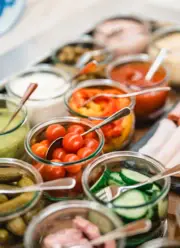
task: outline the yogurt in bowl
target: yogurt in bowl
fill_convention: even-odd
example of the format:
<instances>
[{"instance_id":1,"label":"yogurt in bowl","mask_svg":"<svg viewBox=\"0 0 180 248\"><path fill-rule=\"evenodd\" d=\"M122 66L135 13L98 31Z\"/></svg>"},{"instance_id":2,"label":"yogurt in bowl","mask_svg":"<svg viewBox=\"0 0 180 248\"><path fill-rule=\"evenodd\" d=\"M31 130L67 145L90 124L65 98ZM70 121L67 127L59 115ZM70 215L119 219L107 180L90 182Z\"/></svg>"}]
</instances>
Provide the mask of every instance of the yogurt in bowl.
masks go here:
<instances>
[{"instance_id":1,"label":"yogurt in bowl","mask_svg":"<svg viewBox=\"0 0 180 248\"><path fill-rule=\"evenodd\" d=\"M13 97L17 100L20 100L29 84L29 83L34 82L38 84L38 87L27 102L26 104L28 112L28 117L30 121L31 127L39 123L47 120L54 117L58 117L62 116L66 114L65 108L63 108L63 97L64 93L68 90L70 86L70 82L68 80L68 74L61 70L48 65L42 64L44 65L39 65L30 69L20 76L15 78L8 83L6 87L9 96Z\"/></svg>"}]
</instances>

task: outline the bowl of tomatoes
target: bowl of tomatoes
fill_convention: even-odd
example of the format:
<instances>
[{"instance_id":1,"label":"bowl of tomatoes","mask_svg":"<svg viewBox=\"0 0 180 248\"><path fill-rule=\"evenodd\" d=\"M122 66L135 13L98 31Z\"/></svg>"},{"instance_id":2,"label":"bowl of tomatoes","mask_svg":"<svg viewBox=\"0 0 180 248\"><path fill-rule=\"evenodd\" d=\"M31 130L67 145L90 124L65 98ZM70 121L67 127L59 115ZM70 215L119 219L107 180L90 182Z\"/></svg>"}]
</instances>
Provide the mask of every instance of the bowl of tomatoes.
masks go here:
<instances>
[{"instance_id":1,"label":"bowl of tomatoes","mask_svg":"<svg viewBox=\"0 0 180 248\"><path fill-rule=\"evenodd\" d=\"M56 201L68 199L81 198L83 197L83 192L81 183L81 179L82 173L87 164L99 155L102 151L104 144L104 135L100 129L83 136L81 134L91 128L94 125L89 121L74 117L61 117L37 125L30 130L26 138L25 143L25 148L30 160L33 165L40 173L44 181L48 181L55 180L61 178L70 177L76 179L76 184L74 188L70 190L60 190L45 192L45 194L49 200ZM55 148L52 154L52 159L48 160L46 156L48 149L52 142L60 137L63 137L62 143L60 147Z\"/></svg>"}]
</instances>

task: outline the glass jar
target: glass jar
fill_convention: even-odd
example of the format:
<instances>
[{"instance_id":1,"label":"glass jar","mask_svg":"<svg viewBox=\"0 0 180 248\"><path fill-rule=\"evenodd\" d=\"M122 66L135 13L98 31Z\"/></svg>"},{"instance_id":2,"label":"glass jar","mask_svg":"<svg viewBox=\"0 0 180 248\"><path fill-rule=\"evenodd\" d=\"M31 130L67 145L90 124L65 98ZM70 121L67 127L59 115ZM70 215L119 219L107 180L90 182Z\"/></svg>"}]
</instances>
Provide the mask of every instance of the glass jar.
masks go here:
<instances>
[{"instance_id":1,"label":"glass jar","mask_svg":"<svg viewBox=\"0 0 180 248\"><path fill-rule=\"evenodd\" d=\"M165 48L168 52L166 58L165 58L163 63L166 65L170 72L170 80L172 85L176 86L180 86L180 77L179 72L180 60L179 56L180 50L179 41L180 43L180 26L178 25L172 25L174 26L169 26L160 28L156 31L154 32L150 43L148 49L148 53L150 57L150 58L154 59L160 51L161 48Z\"/></svg>"},{"instance_id":2,"label":"glass jar","mask_svg":"<svg viewBox=\"0 0 180 248\"><path fill-rule=\"evenodd\" d=\"M43 238L50 234L51 234L63 229L72 227L72 221L76 216L80 216L86 219L96 225L97 225L101 233L104 234L122 225L122 222L108 209L94 202L84 201L79 201L67 201L53 204L40 213L30 224L26 232L24 242L26 248L34 248L34 247L38 248L42 247ZM124 248L124 240L122 239L117 241L116 248Z\"/></svg>"},{"instance_id":3,"label":"glass jar","mask_svg":"<svg viewBox=\"0 0 180 248\"><path fill-rule=\"evenodd\" d=\"M28 118L30 122L31 126L33 126L39 123L49 120L49 119L66 115L66 112L64 106L63 96L65 92L69 89L70 85L69 78L68 74L61 70L52 66L45 64L40 64L28 70L19 76L13 79L6 85L6 89L10 97L20 101L20 100L29 84L29 82L36 82L38 85L37 89L34 91L30 98L26 103L28 114Z\"/></svg>"},{"instance_id":4,"label":"glass jar","mask_svg":"<svg viewBox=\"0 0 180 248\"><path fill-rule=\"evenodd\" d=\"M151 26L150 22L137 16L126 15L122 16L117 16L110 18L104 20L97 24L93 33L94 40L98 42L102 42L107 48L112 49L116 57L131 54L136 54L142 52L144 52L148 45L150 38Z\"/></svg>"},{"instance_id":5,"label":"glass jar","mask_svg":"<svg viewBox=\"0 0 180 248\"><path fill-rule=\"evenodd\" d=\"M129 92L127 88L117 82L111 80L105 79L100 79L98 80L89 80L85 81L77 86L76 88L72 88L65 96L65 103L70 113L74 116L77 116L91 120L94 124L103 120L107 117L124 107L128 107L131 109L131 113L129 115L122 118L112 123L106 125L102 128L105 138L105 144L102 152L110 152L115 150L119 150L126 146L130 141L134 132L134 127L135 121L133 109L135 104L135 100L134 97L126 98L122 98L121 101L116 98L119 105L113 108L114 105L114 99L110 98L106 98L113 101L112 105L107 103L107 108L104 108L105 111L111 111L111 114L107 114L107 116L98 116L98 112L102 105L97 104L93 101L87 104L87 108L80 108L80 107L75 110L71 105L75 103L69 104L74 94L76 94L84 89L95 91L91 96L97 94L96 90L110 90L105 93L113 93L114 91L118 91L118 94L121 94ZM90 97L84 96L86 97L82 96L83 101L87 100ZM94 115L88 113L92 108ZM78 95L78 101L81 99ZM113 129L113 133L109 132ZM86 115L85 111L88 111ZM120 105L122 101L122 106Z\"/></svg>"},{"instance_id":6,"label":"glass jar","mask_svg":"<svg viewBox=\"0 0 180 248\"><path fill-rule=\"evenodd\" d=\"M105 203L105 202L100 200L90 189L93 184L99 180L102 174L107 176L107 170L109 174L115 172L119 173L123 167L130 170L137 171L150 177L164 171L164 168L162 164L150 157L141 154L136 152L125 151L123 152L114 152L107 154L103 155L96 159L91 163L87 167L83 174L82 181L84 191L88 198L92 200L100 203L108 207L118 214L123 220L124 224L143 218L147 218L151 220L152 224L152 228L148 233L137 235L127 239L127 247L135 247L149 240L165 235L167 230L167 222L168 200L168 194L170 187L170 178L166 178L158 181L158 192L156 195L156 189L152 191L152 195L145 191L139 191L137 192L142 193L146 200L144 204L138 204L137 198L131 200L131 202L127 202L122 205L118 204L118 206L112 202ZM112 184L116 183L113 180Z\"/></svg>"},{"instance_id":7,"label":"glass jar","mask_svg":"<svg viewBox=\"0 0 180 248\"><path fill-rule=\"evenodd\" d=\"M180 242L166 239L158 238L160 239L156 239L148 242L139 247L140 248L179 248L180 246Z\"/></svg>"},{"instance_id":8,"label":"glass jar","mask_svg":"<svg viewBox=\"0 0 180 248\"><path fill-rule=\"evenodd\" d=\"M13 158L24 159L24 140L29 130L29 126L27 120L27 114L26 109L24 106L12 122L7 128L7 129L3 131L4 132L0 131L0 157L6 158L4 157ZM0 95L0 130L4 130L3 129L6 125L13 114L17 107L17 102L14 101L9 97L5 95Z\"/></svg>"},{"instance_id":9,"label":"glass jar","mask_svg":"<svg viewBox=\"0 0 180 248\"><path fill-rule=\"evenodd\" d=\"M66 171L64 177L73 177L76 181L76 185L74 189L68 190L59 190L48 193L45 195L52 201L56 201L63 200L71 198L75 198L79 197L82 198L82 192L83 194L81 182L82 171L87 165L87 164L101 153L104 143L104 137L102 131L98 129L94 132L99 142L98 147L91 154L84 158L80 160L72 162L56 162L45 159L38 156L33 152L31 148L33 144L38 143L45 139L45 132L48 126L55 124L60 124L66 128L71 124L79 124L87 130L93 126L92 123L82 119L73 117L63 117L61 118L57 118L37 125L31 129L26 138L25 143L25 147L26 151L30 157L32 163L37 169L37 166L39 170L44 179L45 180L49 180L42 169L41 165L49 168L49 166L53 167L57 167L57 169L61 167L65 168ZM80 168L80 170L76 170L75 168Z\"/></svg>"},{"instance_id":10,"label":"glass jar","mask_svg":"<svg viewBox=\"0 0 180 248\"><path fill-rule=\"evenodd\" d=\"M30 192L26 193L23 193L19 195L15 195L1 194L0 213L0 247L14 247L14 245L19 245L18 248L22 243L22 239L28 224L32 217L44 207L44 203L41 198L42 196L42 192ZM1 183L0 188L2 189L12 187L22 187L30 185L29 180L35 183L42 183L42 178L36 169L29 164L22 161L21 160L0 158L0 168L1 172L0 183ZM6 169L10 168L12 170L7 174ZM5 174L3 175L3 169ZM21 175L20 177L17 175Z\"/></svg>"},{"instance_id":11,"label":"glass jar","mask_svg":"<svg viewBox=\"0 0 180 248\"><path fill-rule=\"evenodd\" d=\"M159 75L164 77L160 81L156 77L156 82L152 82L145 81L143 77L146 72L150 68L152 61L151 63L150 57L146 54L139 54L137 55L131 55L123 57L118 58L110 64L107 68L107 72L108 78L118 81L122 84L124 84L128 87L130 91L139 91L151 88L168 86L169 78L169 73L167 69L163 66L160 67L158 71ZM168 96L168 91L163 91L161 92L154 92L137 96L136 97L135 113L137 120L141 121L152 120L157 119L164 111L164 106L167 100ZM144 66L141 68L131 68L135 65L139 67L139 65ZM137 77L137 80L132 80L133 76ZM114 71L116 74L112 75ZM129 69L128 66L132 66ZM157 77L158 75L153 76ZM139 81L138 79L139 76Z\"/></svg>"}]
</instances>

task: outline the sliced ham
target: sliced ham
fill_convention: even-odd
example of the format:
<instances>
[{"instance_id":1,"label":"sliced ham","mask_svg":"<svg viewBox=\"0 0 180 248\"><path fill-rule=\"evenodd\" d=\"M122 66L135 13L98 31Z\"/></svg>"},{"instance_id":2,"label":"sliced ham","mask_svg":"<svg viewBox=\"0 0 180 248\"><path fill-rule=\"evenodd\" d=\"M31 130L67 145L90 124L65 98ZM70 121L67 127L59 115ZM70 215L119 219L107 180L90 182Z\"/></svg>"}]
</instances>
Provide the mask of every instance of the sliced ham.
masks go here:
<instances>
[{"instance_id":1,"label":"sliced ham","mask_svg":"<svg viewBox=\"0 0 180 248\"><path fill-rule=\"evenodd\" d=\"M74 228L70 228L72 229L67 229L61 230L53 234L51 234L46 237L45 238L43 242L43 248L60 248L64 245L70 245L75 243L80 242L80 240L84 239L84 238L81 231Z\"/></svg>"},{"instance_id":2,"label":"sliced ham","mask_svg":"<svg viewBox=\"0 0 180 248\"><path fill-rule=\"evenodd\" d=\"M144 146L138 151L141 152L143 154L149 155L150 156L155 157L162 148L163 146L169 139L175 131L176 130L176 126L173 121L166 119L162 119L164 120L160 121L159 125L156 131L149 141L147 142L145 146Z\"/></svg>"},{"instance_id":3,"label":"sliced ham","mask_svg":"<svg viewBox=\"0 0 180 248\"><path fill-rule=\"evenodd\" d=\"M116 248L116 242L113 240L109 241L108 241L104 244L104 248Z\"/></svg>"},{"instance_id":4,"label":"sliced ham","mask_svg":"<svg viewBox=\"0 0 180 248\"><path fill-rule=\"evenodd\" d=\"M180 121L180 101L173 110L169 112L171 113L168 114L168 118L171 120L176 121L174 122L179 123Z\"/></svg>"},{"instance_id":5,"label":"sliced ham","mask_svg":"<svg viewBox=\"0 0 180 248\"><path fill-rule=\"evenodd\" d=\"M156 159L163 163L166 166L173 158L176 154L176 153L180 151L180 126L178 127L177 127L174 133L170 136L168 140L161 149L158 153L156 157ZM167 132L167 130L164 131Z\"/></svg>"},{"instance_id":6,"label":"sliced ham","mask_svg":"<svg viewBox=\"0 0 180 248\"><path fill-rule=\"evenodd\" d=\"M166 166L166 168L171 168L179 164L180 164L180 148L168 163Z\"/></svg>"},{"instance_id":7,"label":"sliced ham","mask_svg":"<svg viewBox=\"0 0 180 248\"><path fill-rule=\"evenodd\" d=\"M97 238L101 235L98 227L89 221L79 216L75 216L77 217L73 220L74 227L80 230L91 240Z\"/></svg>"}]
</instances>

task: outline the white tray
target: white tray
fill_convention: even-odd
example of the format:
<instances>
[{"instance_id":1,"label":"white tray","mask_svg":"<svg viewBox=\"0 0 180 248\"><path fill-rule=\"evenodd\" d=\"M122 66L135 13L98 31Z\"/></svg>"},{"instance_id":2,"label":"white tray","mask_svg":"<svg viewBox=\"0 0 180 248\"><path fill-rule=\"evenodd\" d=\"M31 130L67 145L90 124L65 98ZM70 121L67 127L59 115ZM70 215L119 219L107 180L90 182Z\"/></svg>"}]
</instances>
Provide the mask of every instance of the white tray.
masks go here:
<instances>
[{"instance_id":1,"label":"white tray","mask_svg":"<svg viewBox=\"0 0 180 248\"><path fill-rule=\"evenodd\" d=\"M0 88L2 88L11 77L19 74L31 66L41 61L50 55L52 51L67 42L76 38L83 33L93 28L97 22L108 17L115 15L128 14L132 14L139 15L145 18L163 21L171 21L176 23L180 22L180 16L178 10L166 8L166 7L163 8L157 5L152 4L150 0L96 0L90 7L77 11L70 16L63 19L50 30L42 34L35 37L20 45L15 49L4 54L0 58Z\"/></svg>"}]
</instances>

